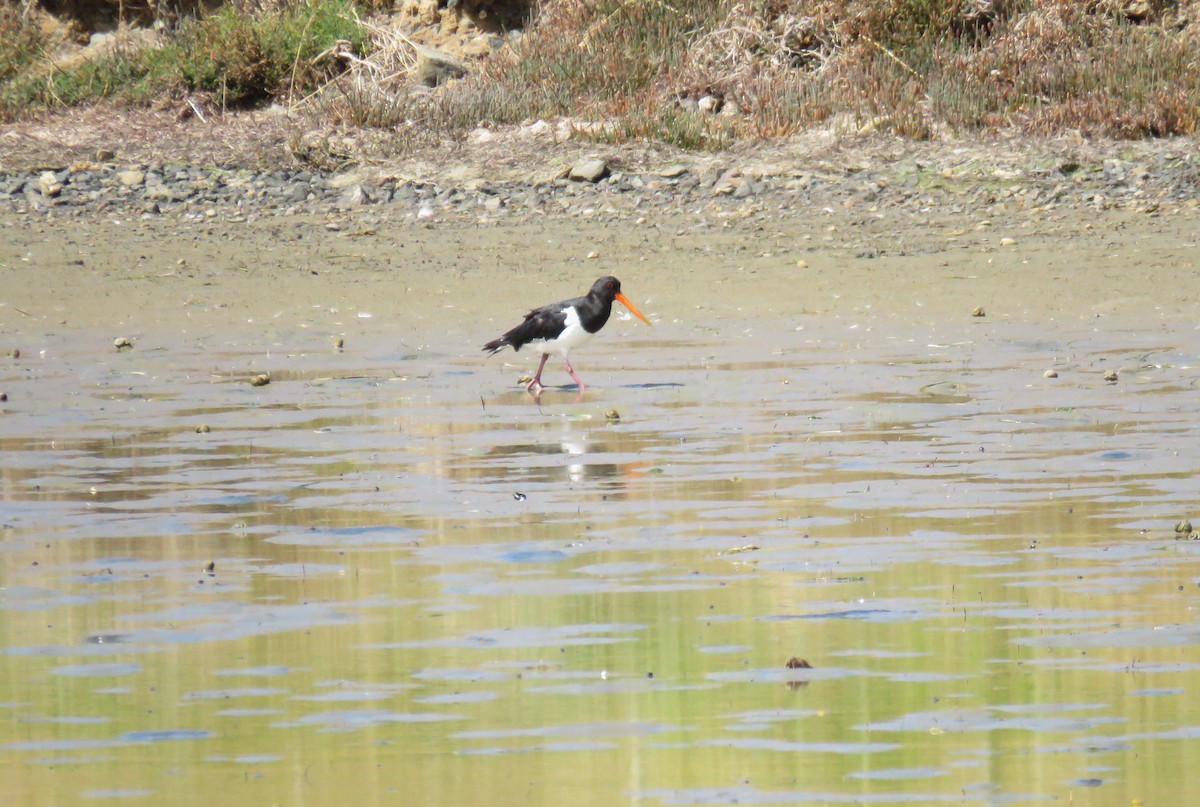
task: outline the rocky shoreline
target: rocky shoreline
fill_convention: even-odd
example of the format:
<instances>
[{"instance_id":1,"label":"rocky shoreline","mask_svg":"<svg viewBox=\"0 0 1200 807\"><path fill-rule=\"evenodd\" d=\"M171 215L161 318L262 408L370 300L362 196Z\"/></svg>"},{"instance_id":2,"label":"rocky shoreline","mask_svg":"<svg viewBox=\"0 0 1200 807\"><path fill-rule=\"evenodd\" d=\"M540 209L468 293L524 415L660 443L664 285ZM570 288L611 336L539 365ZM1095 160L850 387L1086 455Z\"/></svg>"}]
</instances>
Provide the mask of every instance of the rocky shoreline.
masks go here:
<instances>
[{"instance_id":1,"label":"rocky shoreline","mask_svg":"<svg viewBox=\"0 0 1200 807\"><path fill-rule=\"evenodd\" d=\"M644 216L656 210L815 208L926 213L933 211L987 215L1032 208L1119 209L1156 213L1200 205L1200 151L1191 140L1137 143L1084 144L1049 142L1016 150L988 145L874 143L867 147L807 149L789 145L712 154L587 153L585 143L555 150L548 162L540 163L535 149L515 161L523 170L491 171L485 154L329 171L292 167L245 169L194 166L187 163L122 163L106 152L68 166L0 172L0 211L18 215L88 216L108 212L193 219L217 216L335 215L367 210L389 217L478 219L554 215Z\"/></svg>"}]
</instances>

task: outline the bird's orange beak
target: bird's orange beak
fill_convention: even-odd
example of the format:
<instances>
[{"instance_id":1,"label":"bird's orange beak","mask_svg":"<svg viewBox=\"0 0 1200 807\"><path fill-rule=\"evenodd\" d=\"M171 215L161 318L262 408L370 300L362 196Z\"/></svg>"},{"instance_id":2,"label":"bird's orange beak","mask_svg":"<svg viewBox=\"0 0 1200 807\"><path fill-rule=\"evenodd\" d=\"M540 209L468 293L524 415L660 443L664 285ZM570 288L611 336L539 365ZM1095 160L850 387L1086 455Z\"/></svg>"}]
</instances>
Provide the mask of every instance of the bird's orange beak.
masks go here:
<instances>
[{"instance_id":1,"label":"bird's orange beak","mask_svg":"<svg viewBox=\"0 0 1200 807\"><path fill-rule=\"evenodd\" d=\"M629 311L648 325L652 325L652 322L638 310L636 306L622 293L617 293L614 298L623 304Z\"/></svg>"}]
</instances>

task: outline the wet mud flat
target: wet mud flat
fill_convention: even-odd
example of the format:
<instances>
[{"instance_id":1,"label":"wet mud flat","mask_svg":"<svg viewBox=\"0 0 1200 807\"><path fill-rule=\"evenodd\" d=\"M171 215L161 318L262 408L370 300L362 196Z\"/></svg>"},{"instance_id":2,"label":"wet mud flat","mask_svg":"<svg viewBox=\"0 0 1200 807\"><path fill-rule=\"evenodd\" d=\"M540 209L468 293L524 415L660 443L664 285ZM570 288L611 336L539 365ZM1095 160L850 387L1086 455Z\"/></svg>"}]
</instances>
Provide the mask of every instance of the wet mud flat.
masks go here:
<instances>
[{"instance_id":1,"label":"wet mud flat","mask_svg":"<svg viewBox=\"0 0 1200 807\"><path fill-rule=\"evenodd\" d=\"M416 792L425 803L900 803L1186 802L1199 735L1200 543L1179 522L1195 519L1197 353L1194 260L1200 217L1112 211L1015 211L1009 216L763 212L731 205L648 218L604 214L523 222L363 220L356 214L186 221L116 215L6 225L0 243L3 488L0 607L5 797L16 803L273 801L390 803ZM478 349L534 305L579 293L610 272L656 326L617 317L572 360L590 388L552 387L535 402L515 381L537 363L526 351L484 359ZM545 381L568 381L552 360Z\"/></svg>"}]
</instances>

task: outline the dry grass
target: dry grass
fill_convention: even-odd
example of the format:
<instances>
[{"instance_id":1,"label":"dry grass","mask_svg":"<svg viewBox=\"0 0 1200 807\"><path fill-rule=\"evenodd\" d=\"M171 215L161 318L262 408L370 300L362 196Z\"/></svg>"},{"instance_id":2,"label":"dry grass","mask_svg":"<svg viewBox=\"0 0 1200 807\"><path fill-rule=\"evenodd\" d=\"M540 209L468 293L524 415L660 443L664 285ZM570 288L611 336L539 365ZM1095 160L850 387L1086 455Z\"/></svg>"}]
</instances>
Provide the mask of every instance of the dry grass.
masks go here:
<instances>
[{"instance_id":1,"label":"dry grass","mask_svg":"<svg viewBox=\"0 0 1200 807\"><path fill-rule=\"evenodd\" d=\"M378 128L394 126L403 122L411 104L408 95L409 79L417 63L417 46L400 30L364 20L355 14L354 23L367 32L370 38L370 47L366 56L359 56L341 42L322 55L338 59L345 63L346 69L336 78L293 105L293 110L314 112L335 125L365 126Z\"/></svg>"},{"instance_id":2,"label":"dry grass","mask_svg":"<svg viewBox=\"0 0 1200 807\"><path fill-rule=\"evenodd\" d=\"M609 123L597 129L602 139L659 139L692 148L720 147L735 139L786 136L833 117L919 139L943 133L1014 129L1040 133L1070 129L1089 134L1135 137L1196 133L1200 100L1199 17L1190 3L1051 0L716 0L563 0L548 5L517 51L500 54L451 91L419 107L424 123L448 130L557 117ZM696 112L695 101L707 97L709 112Z\"/></svg>"}]
</instances>

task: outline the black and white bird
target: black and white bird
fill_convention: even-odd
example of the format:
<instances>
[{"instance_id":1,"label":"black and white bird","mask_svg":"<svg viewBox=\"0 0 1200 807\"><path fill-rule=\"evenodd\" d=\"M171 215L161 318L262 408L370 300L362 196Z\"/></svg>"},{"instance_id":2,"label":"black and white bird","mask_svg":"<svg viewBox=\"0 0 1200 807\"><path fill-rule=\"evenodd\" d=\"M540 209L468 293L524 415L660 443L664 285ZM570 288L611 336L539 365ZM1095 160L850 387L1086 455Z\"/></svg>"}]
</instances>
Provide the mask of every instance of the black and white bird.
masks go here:
<instances>
[{"instance_id":1,"label":"black and white bird","mask_svg":"<svg viewBox=\"0 0 1200 807\"><path fill-rule=\"evenodd\" d=\"M535 394L542 392L541 374L549 355L556 352L563 357L566 370L582 392L586 387L569 362L569 354L571 350L584 344L606 324L610 317L614 300L622 303L629 311L647 324L652 324L621 291L621 282L611 275L597 279L587 295L539 307L526 314L523 322L499 338L484 345L483 350L493 354L507 346L516 351L528 344L543 353L536 375L526 388Z\"/></svg>"}]
</instances>

